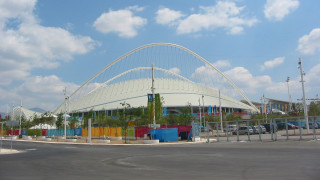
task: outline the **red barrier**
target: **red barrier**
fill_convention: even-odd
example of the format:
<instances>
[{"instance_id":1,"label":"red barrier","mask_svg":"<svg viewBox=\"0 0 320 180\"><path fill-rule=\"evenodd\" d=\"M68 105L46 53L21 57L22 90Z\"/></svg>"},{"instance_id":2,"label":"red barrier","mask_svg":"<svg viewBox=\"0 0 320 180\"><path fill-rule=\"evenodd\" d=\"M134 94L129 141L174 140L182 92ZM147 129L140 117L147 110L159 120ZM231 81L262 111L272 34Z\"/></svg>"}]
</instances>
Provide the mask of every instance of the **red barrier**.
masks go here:
<instances>
[{"instance_id":1,"label":"red barrier","mask_svg":"<svg viewBox=\"0 0 320 180\"><path fill-rule=\"evenodd\" d=\"M135 137L144 137L144 134L148 134L149 132L149 127L145 126L141 126L143 127L135 127Z\"/></svg>"},{"instance_id":2,"label":"red barrier","mask_svg":"<svg viewBox=\"0 0 320 180\"><path fill-rule=\"evenodd\" d=\"M13 130L13 134L12 134L12 130L7 130L7 135L15 135L19 135L19 130Z\"/></svg>"},{"instance_id":3,"label":"red barrier","mask_svg":"<svg viewBox=\"0 0 320 180\"><path fill-rule=\"evenodd\" d=\"M42 129L42 136L47 136L48 133L48 129Z\"/></svg>"}]
</instances>

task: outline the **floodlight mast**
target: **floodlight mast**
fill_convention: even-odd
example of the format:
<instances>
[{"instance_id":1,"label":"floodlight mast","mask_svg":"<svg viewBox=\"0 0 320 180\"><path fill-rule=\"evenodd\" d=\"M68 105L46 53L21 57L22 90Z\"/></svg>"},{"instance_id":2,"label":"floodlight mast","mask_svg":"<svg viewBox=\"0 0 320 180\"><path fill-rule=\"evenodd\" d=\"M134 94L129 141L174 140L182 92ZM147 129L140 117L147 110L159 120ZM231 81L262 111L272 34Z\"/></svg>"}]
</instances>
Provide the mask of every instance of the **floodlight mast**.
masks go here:
<instances>
[{"instance_id":1,"label":"floodlight mast","mask_svg":"<svg viewBox=\"0 0 320 180\"><path fill-rule=\"evenodd\" d=\"M299 66L298 67L300 70L301 77L301 81L300 81L302 84L303 98L304 112L304 116L306 123L307 133L309 133L309 129L308 114L306 102L305 93L304 82L303 77L305 74L302 67L301 57L299 57L299 63L298 61Z\"/></svg>"}]
</instances>

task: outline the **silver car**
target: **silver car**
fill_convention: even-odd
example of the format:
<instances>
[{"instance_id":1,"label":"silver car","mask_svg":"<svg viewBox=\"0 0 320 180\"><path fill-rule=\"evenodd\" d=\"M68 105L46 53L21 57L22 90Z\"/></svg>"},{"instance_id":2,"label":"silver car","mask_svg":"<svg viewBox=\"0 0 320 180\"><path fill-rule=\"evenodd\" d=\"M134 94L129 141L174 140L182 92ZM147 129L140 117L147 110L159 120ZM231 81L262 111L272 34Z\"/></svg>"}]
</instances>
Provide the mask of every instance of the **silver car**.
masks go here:
<instances>
[{"instance_id":1,"label":"silver car","mask_svg":"<svg viewBox=\"0 0 320 180\"><path fill-rule=\"evenodd\" d=\"M240 127L238 131L239 131L239 135L248 134L249 133L250 134L254 134L254 132L251 126L243 126L241 127ZM236 130L234 133L233 131L233 134L237 134Z\"/></svg>"},{"instance_id":2,"label":"silver car","mask_svg":"<svg viewBox=\"0 0 320 180\"><path fill-rule=\"evenodd\" d=\"M259 126L261 127L257 126L253 126L254 130L255 133L258 134L259 134L259 130L261 134L265 134L266 132L266 128L262 125Z\"/></svg>"}]
</instances>

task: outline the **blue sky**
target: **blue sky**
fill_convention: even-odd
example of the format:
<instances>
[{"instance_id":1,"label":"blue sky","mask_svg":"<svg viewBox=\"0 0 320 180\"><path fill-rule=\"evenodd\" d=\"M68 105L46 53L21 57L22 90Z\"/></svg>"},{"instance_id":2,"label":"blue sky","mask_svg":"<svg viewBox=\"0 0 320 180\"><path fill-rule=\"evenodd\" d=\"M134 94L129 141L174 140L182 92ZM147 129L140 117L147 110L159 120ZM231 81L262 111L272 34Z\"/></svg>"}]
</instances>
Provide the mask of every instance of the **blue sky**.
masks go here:
<instances>
[{"instance_id":1,"label":"blue sky","mask_svg":"<svg viewBox=\"0 0 320 180\"><path fill-rule=\"evenodd\" d=\"M64 100L62 90L65 85L71 90L75 89L104 67L117 58L131 50L143 45L156 42L165 42L178 44L193 51L215 65L240 87L252 101L260 101L262 94L271 98L288 100L286 78L290 76L290 90L294 101L302 96L298 60L301 55L305 74L307 98L313 98L319 93L320 59L320 1L314 0L303 1L295 0L262 0L258 1L234 0L227 1L201 0L177 0L173 1L127 0L116 1L108 0L97 0L93 1L81 0L9 0L0 0L0 112L6 112L6 105L19 104L21 98L26 108L40 107L46 110L52 110Z\"/></svg>"}]
</instances>

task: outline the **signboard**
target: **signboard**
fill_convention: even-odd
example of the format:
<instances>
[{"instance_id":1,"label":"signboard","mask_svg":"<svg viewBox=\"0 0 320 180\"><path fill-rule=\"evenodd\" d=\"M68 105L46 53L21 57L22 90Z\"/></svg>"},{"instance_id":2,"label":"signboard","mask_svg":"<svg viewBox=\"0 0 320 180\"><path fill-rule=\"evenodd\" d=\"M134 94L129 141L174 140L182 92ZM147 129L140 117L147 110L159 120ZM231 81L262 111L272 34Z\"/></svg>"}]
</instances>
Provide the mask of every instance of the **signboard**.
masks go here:
<instances>
[{"instance_id":1,"label":"signboard","mask_svg":"<svg viewBox=\"0 0 320 180\"><path fill-rule=\"evenodd\" d=\"M148 127L151 128L160 128L160 124L155 124L155 127L154 124L149 124Z\"/></svg>"},{"instance_id":2,"label":"signboard","mask_svg":"<svg viewBox=\"0 0 320 180\"><path fill-rule=\"evenodd\" d=\"M6 126L19 126L19 121L6 121Z\"/></svg>"},{"instance_id":3,"label":"signboard","mask_svg":"<svg viewBox=\"0 0 320 180\"><path fill-rule=\"evenodd\" d=\"M152 94L148 94L148 102L152 102L153 100L153 95Z\"/></svg>"}]
</instances>

